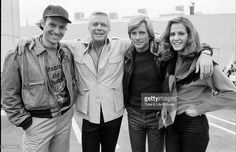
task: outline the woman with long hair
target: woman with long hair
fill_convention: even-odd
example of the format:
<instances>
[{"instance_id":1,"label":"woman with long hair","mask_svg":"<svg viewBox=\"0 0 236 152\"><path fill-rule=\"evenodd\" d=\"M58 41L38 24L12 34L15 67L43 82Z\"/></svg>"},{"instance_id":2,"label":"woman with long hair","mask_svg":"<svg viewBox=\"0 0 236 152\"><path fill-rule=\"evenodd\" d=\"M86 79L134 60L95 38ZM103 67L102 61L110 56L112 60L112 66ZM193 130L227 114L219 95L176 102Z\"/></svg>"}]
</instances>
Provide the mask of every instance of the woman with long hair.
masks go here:
<instances>
[{"instance_id":1,"label":"woman with long hair","mask_svg":"<svg viewBox=\"0 0 236 152\"><path fill-rule=\"evenodd\" d=\"M235 107L236 103L236 87L220 69L218 65L214 63L213 73L211 77L206 79L201 80L199 77L199 73L195 73L196 63L201 46L198 33L191 22L186 17L179 17L169 21L166 29L162 37L163 49L167 51L173 51L174 57L172 61L168 64L167 69L166 76L174 76L174 81L168 81L176 84L177 96L177 103L176 116L173 124L167 127L166 132L166 152L205 152L209 141L209 127L207 118L205 114L207 112L213 111L227 107ZM213 89L219 93L215 96L212 96ZM170 77L166 77L167 80Z\"/></svg>"}]
</instances>

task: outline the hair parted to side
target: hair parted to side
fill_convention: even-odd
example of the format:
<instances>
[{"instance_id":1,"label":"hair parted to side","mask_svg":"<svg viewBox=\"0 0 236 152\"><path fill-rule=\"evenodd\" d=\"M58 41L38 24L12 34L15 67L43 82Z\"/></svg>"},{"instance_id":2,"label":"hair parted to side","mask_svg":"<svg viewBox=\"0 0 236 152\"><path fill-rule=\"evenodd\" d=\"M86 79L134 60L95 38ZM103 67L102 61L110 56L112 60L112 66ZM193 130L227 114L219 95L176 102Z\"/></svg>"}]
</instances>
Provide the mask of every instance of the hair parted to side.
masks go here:
<instances>
[{"instance_id":1,"label":"hair parted to side","mask_svg":"<svg viewBox=\"0 0 236 152\"><path fill-rule=\"evenodd\" d=\"M183 53L184 56L192 56L198 54L201 48L200 43L199 35L197 31L193 25L190 21L190 20L184 17L178 17L169 21L165 30L165 31L161 37L162 37L163 49L172 50L173 50L172 46L171 46L169 38L170 36L170 32L172 24L174 24L179 23L184 25L186 29L188 36L186 45L184 49L185 49Z\"/></svg>"},{"instance_id":2,"label":"hair parted to side","mask_svg":"<svg viewBox=\"0 0 236 152\"><path fill-rule=\"evenodd\" d=\"M89 18L88 22L88 26L90 26L92 22L92 18L95 16L99 16L99 15L107 17L108 21L108 26L110 29L111 23L111 22L107 13L99 11L96 11L92 13Z\"/></svg>"},{"instance_id":3,"label":"hair parted to side","mask_svg":"<svg viewBox=\"0 0 236 152\"><path fill-rule=\"evenodd\" d=\"M151 22L148 16L141 14L140 14L136 16L131 19L130 20L128 24L128 34L130 38L131 34L132 30L133 30L139 26L143 23L145 23L150 39L150 41L154 40L155 36L154 30Z\"/></svg>"}]
</instances>

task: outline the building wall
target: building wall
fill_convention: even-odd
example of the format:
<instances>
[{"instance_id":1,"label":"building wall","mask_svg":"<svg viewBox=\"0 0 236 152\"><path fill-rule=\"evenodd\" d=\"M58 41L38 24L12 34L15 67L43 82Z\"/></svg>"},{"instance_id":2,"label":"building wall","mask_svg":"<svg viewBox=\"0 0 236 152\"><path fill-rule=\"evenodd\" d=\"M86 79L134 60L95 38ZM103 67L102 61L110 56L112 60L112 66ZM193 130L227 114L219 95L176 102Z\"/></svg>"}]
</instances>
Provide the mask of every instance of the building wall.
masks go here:
<instances>
[{"instance_id":1,"label":"building wall","mask_svg":"<svg viewBox=\"0 0 236 152\"><path fill-rule=\"evenodd\" d=\"M16 43L16 41L19 37L20 35L20 31L19 12L19 4L18 0L1 0L1 41L1 70L2 72L2 67L4 60L6 54L8 50L13 49Z\"/></svg>"},{"instance_id":2,"label":"building wall","mask_svg":"<svg viewBox=\"0 0 236 152\"><path fill-rule=\"evenodd\" d=\"M236 59L236 42L235 35L236 37L235 24L235 14L225 14L209 15L204 14L200 15L191 15L185 16L191 20L198 31L201 39L201 42L205 42L211 45L214 49L214 58L220 65L222 69L228 62L232 57ZM67 32L64 39L82 39L89 35L86 22L81 23L69 25ZM110 36L115 37L128 38L127 21L122 21L116 20L118 21L112 21ZM168 18L164 18L157 20L153 21L155 31L159 33L163 33L167 24L167 21L172 18L169 16ZM41 32L38 27L21 27L21 36L37 35Z\"/></svg>"}]
</instances>

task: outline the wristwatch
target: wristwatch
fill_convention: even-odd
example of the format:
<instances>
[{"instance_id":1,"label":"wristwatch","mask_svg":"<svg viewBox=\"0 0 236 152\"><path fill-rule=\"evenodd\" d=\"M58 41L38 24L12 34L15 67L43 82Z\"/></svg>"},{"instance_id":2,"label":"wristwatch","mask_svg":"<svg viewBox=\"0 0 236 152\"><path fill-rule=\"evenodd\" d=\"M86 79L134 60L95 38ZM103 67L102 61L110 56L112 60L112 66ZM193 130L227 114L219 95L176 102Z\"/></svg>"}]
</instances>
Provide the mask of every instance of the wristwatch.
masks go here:
<instances>
[{"instance_id":1,"label":"wristwatch","mask_svg":"<svg viewBox=\"0 0 236 152\"><path fill-rule=\"evenodd\" d=\"M200 53L203 53L207 55L212 55L212 52L209 50L204 50Z\"/></svg>"}]
</instances>

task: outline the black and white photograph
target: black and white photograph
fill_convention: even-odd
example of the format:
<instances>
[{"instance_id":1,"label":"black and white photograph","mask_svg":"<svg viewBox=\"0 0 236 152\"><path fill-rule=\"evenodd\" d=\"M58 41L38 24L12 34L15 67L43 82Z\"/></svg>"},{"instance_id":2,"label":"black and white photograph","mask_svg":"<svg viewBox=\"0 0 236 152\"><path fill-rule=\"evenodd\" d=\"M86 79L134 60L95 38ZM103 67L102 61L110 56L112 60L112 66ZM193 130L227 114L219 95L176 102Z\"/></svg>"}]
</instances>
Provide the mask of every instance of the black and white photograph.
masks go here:
<instances>
[{"instance_id":1,"label":"black and white photograph","mask_svg":"<svg viewBox=\"0 0 236 152\"><path fill-rule=\"evenodd\" d=\"M69 0L1 0L1 143L1 152L236 152L236 19L235 0Z\"/></svg>"}]
</instances>

